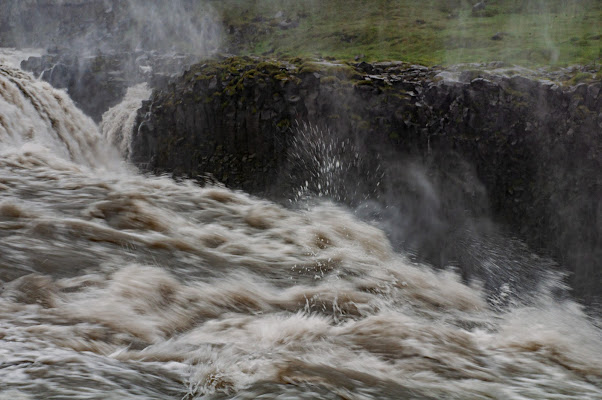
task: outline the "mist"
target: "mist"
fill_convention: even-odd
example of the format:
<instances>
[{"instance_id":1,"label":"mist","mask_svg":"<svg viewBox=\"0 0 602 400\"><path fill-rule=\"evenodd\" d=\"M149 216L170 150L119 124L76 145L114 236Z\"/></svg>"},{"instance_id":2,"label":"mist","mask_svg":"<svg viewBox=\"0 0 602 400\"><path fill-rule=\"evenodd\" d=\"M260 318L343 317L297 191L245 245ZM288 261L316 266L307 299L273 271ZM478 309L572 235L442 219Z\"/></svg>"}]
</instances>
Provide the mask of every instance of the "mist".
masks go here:
<instances>
[{"instance_id":1,"label":"mist","mask_svg":"<svg viewBox=\"0 0 602 400\"><path fill-rule=\"evenodd\" d=\"M67 49L80 55L94 55L98 53L122 51L151 51L192 53L200 56L207 55L219 47L222 34L215 13L208 2L194 2L183 0L170 1L114 0L49 0L17 1L9 0L4 7L8 11L5 15L8 34L2 36L3 46L33 47L37 46L52 49Z\"/></svg>"}]
</instances>

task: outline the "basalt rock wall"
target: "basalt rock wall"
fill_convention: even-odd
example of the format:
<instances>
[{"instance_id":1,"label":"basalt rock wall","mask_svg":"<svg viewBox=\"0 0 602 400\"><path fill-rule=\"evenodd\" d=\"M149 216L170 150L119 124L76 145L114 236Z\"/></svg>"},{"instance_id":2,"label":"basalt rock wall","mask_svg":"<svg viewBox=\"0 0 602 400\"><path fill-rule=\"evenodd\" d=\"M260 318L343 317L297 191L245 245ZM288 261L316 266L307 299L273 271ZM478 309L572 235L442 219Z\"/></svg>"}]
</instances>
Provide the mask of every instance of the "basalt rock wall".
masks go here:
<instances>
[{"instance_id":1,"label":"basalt rock wall","mask_svg":"<svg viewBox=\"0 0 602 400\"><path fill-rule=\"evenodd\" d=\"M195 66L178 79L156 90L139 112L137 128L134 132L131 159L145 170L195 178L208 174L227 185L256 193L287 197L293 181L304 181L303 171L290 166L290 155L297 124L307 122L329 129L328 134L349 139L363 152L362 157L383 164L389 187L380 187L380 195L396 193L402 198L413 187L395 177L403 174L403 159L425 165L427 173L446 184L447 192L459 192L460 196L447 199L439 208L475 214L490 214L541 253L552 256L572 273L572 283L581 297L594 301L600 295L602 263L602 112L601 83L594 80L576 85L563 85L549 80L474 70L450 72L398 63L344 65L298 60L279 62L242 58L234 58ZM467 185L461 169L467 166L479 183ZM455 228L453 218L446 228L451 233Z\"/></svg>"}]
</instances>

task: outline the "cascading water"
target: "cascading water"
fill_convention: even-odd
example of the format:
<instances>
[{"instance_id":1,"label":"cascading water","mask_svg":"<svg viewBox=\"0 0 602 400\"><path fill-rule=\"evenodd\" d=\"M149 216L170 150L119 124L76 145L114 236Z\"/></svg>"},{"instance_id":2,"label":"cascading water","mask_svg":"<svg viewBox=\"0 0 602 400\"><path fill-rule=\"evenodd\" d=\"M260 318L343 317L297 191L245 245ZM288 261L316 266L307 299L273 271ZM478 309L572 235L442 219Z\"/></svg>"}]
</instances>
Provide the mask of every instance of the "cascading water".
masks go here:
<instances>
[{"instance_id":1,"label":"cascading water","mask_svg":"<svg viewBox=\"0 0 602 400\"><path fill-rule=\"evenodd\" d=\"M106 166L114 155L114 150L104 145L94 123L73 105L66 93L55 90L48 84L37 80L27 73L0 64L0 111L0 138L2 145L2 152L11 152L18 148L39 147L40 151L46 152L81 165L94 166Z\"/></svg>"},{"instance_id":2,"label":"cascading water","mask_svg":"<svg viewBox=\"0 0 602 400\"><path fill-rule=\"evenodd\" d=\"M144 100L148 99L151 93L146 83L142 83L128 89L128 90L122 102L116 106L110 109L104 114L100 129L103 135L109 143L115 146L126 159L130 152L131 135L134 128L136 117L136 113Z\"/></svg>"},{"instance_id":3,"label":"cascading water","mask_svg":"<svg viewBox=\"0 0 602 400\"><path fill-rule=\"evenodd\" d=\"M554 301L545 290L528 306L515 306L499 311L490 308L480 287L464 285L453 272L436 272L393 252L383 232L333 204L321 203L306 211L296 211L220 187L200 188L189 182L177 183L165 177L145 177L129 170L105 142L92 122L74 107L66 94L6 65L0 68L0 278L3 283L0 299L0 398L139 399L308 398L341 399L602 399L602 333L573 301Z\"/></svg>"}]
</instances>

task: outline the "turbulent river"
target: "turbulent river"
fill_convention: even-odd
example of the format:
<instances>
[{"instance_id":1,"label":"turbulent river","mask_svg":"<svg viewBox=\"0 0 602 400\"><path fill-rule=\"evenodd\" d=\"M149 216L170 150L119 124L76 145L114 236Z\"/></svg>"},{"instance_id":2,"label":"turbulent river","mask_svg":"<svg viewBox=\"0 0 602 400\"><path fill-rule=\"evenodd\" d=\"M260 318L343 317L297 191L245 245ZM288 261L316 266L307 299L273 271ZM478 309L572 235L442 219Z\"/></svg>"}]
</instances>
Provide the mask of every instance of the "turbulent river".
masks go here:
<instances>
[{"instance_id":1,"label":"turbulent river","mask_svg":"<svg viewBox=\"0 0 602 400\"><path fill-rule=\"evenodd\" d=\"M91 120L81 113L64 93L7 64L0 64L0 343L0 399L428 399L602 399L602 334L597 321L586 315L575 301L554 299L543 286L535 300L495 308L478 284L468 285L452 272L434 270L392 250L384 232L374 225L358 220L351 211L325 201L304 209L293 209L218 186L200 188L192 183L142 175L121 158L127 139L108 121L110 140L106 140ZM113 110L105 115L130 127L127 111ZM136 109L132 99L123 107Z\"/></svg>"}]
</instances>

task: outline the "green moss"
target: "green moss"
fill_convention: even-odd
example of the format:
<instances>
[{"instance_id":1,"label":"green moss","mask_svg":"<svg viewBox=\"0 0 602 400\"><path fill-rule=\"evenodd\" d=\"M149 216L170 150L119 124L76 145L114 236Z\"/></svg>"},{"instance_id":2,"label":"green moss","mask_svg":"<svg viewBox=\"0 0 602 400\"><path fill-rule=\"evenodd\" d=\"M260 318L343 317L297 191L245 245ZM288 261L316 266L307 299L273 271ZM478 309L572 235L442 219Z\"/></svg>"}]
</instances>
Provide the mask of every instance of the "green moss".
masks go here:
<instances>
[{"instance_id":1,"label":"green moss","mask_svg":"<svg viewBox=\"0 0 602 400\"><path fill-rule=\"evenodd\" d=\"M340 83L341 81L338 77L334 76L325 76L320 79L320 82L324 84L333 84Z\"/></svg>"},{"instance_id":2,"label":"green moss","mask_svg":"<svg viewBox=\"0 0 602 400\"><path fill-rule=\"evenodd\" d=\"M264 61L257 64L256 69L260 71L268 73L269 75L273 75L278 74L284 69L285 70L286 69L284 65L276 62L274 61Z\"/></svg>"},{"instance_id":3,"label":"green moss","mask_svg":"<svg viewBox=\"0 0 602 400\"><path fill-rule=\"evenodd\" d=\"M369 131L371 127L370 123L368 121L362 120L364 121L360 121L357 126L359 130L364 131Z\"/></svg>"},{"instance_id":4,"label":"green moss","mask_svg":"<svg viewBox=\"0 0 602 400\"><path fill-rule=\"evenodd\" d=\"M343 79L358 79L363 75L354 68L354 67L347 64L341 63L327 63L311 62L307 62L301 67L301 72L305 73L310 72L317 72L323 75L330 76L334 76Z\"/></svg>"},{"instance_id":5,"label":"green moss","mask_svg":"<svg viewBox=\"0 0 602 400\"><path fill-rule=\"evenodd\" d=\"M210 80L216 77L216 75L214 74L208 74L210 75L202 74L198 74L200 75L195 75L195 80L198 81L206 80Z\"/></svg>"},{"instance_id":6,"label":"green moss","mask_svg":"<svg viewBox=\"0 0 602 400\"><path fill-rule=\"evenodd\" d=\"M397 90L395 91L391 91L387 92L387 97L392 97L397 100L401 100L404 101L409 100L412 98L410 96L405 93L401 93Z\"/></svg>"},{"instance_id":7,"label":"green moss","mask_svg":"<svg viewBox=\"0 0 602 400\"><path fill-rule=\"evenodd\" d=\"M594 76L592 73L585 72L582 72L578 73L574 76L568 81L566 83L572 86L582 82L591 81L593 80Z\"/></svg>"},{"instance_id":8,"label":"green moss","mask_svg":"<svg viewBox=\"0 0 602 400\"><path fill-rule=\"evenodd\" d=\"M265 76L256 70L258 69L250 69L246 71L245 71L242 76L243 78L252 79L256 79L261 76Z\"/></svg>"},{"instance_id":9,"label":"green moss","mask_svg":"<svg viewBox=\"0 0 602 400\"><path fill-rule=\"evenodd\" d=\"M288 129L291 125L291 124L289 119L282 119L282 120L278 122L277 127L282 130Z\"/></svg>"},{"instance_id":10,"label":"green moss","mask_svg":"<svg viewBox=\"0 0 602 400\"><path fill-rule=\"evenodd\" d=\"M341 78L350 79L357 79L361 78L363 74L360 74L355 68L345 64L333 66L327 68L327 72Z\"/></svg>"},{"instance_id":11,"label":"green moss","mask_svg":"<svg viewBox=\"0 0 602 400\"><path fill-rule=\"evenodd\" d=\"M293 75L286 73L281 73L273 76L273 78L279 81L284 82L291 82L297 85L301 83L301 79Z\"/></svg>"},{"instance_id":12,"label":"green moss","mask_svg":"<svg viewBox=\"0 0 602 400\"><path fill-rule=\"evenodd\" d=\"M510 95L521 99L527 96L527 94L523 92L516 90L512 88L509 87L505 89L505 92Z\"/></svg>"},{"instance_id":13,"label":"green moss","mask_svg":"<svg viewBox=\"0 0 602 400\"><path fill-rule=\"evenodd\" d=\"M366 79L363 79L359 80L354 80L353 83L356 86L370 86L374 83L370 80Z\"/></svg>"},{"instance_id":14,"label":"green moss","mask_svg":"<svg viewBox=\"0 0 602 400\"><path fill-rule=\"evenodd\" d=\"M322 70L314 63L308 62L301 65L299 72L303 74L314 73L318 73Z\"/></svg>"},{"instance_id":15,"label":"green moss","mask_svg":"<svg viewBox=\"0 0 602 400\"><path fill-rule=\"evenodd\" d=\"M596 113L595 113L590 110L584 105L579 105L581 106L578 106L576 111L577 115L581 118L586 118L589 116L595 116Z\"/></svg>"}]
</instances>

